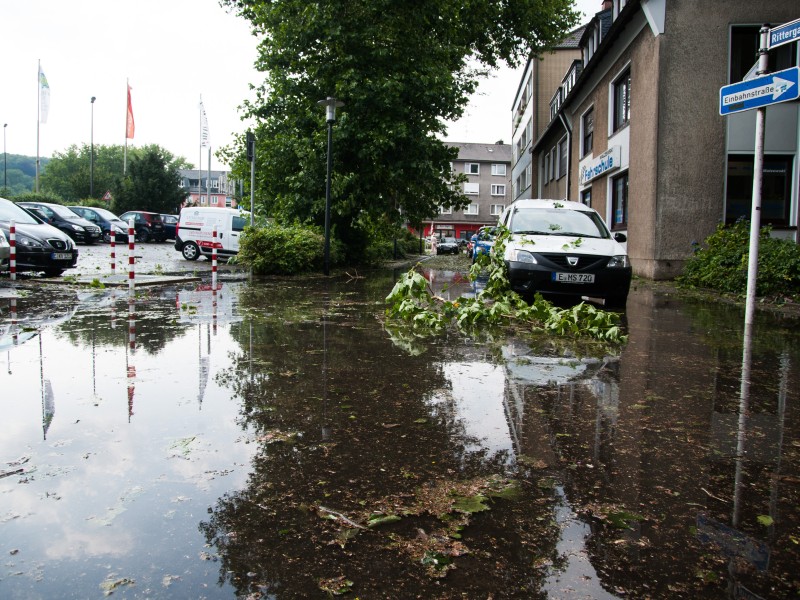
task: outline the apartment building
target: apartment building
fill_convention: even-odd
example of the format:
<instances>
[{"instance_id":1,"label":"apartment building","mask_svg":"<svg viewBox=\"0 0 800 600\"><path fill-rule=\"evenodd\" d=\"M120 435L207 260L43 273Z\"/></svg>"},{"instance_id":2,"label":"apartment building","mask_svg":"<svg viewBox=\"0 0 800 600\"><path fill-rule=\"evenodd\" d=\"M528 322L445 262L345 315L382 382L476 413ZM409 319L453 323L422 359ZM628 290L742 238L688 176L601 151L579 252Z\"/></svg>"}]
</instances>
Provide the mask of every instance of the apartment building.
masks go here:
<instances>
[{"instance_id":1,"label":"apartment building","mask_svg":"<svg viewBox=\"0 0 800 600\"><path fill-rule=\"evenodd\" d=\"M195 169L181 169L179 173L181 178L181 187L189 193L185 204L192 206L203 206L236 208L236 181L230 178L229 171L211 170L209 174L208 170L199 171Z\"/></svg>"}]
</instances>

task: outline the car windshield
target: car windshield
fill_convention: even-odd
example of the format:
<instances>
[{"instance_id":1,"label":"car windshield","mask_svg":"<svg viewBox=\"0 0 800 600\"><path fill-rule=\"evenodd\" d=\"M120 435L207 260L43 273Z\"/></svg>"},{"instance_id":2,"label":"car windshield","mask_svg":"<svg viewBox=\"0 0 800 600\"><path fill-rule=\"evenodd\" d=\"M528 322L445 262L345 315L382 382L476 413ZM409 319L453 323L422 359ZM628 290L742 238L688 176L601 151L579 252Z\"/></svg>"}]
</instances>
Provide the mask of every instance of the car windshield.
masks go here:
<instances>
[{"instance_id":1,"label":"car windshield","mask_svg":"<svg viewBox=\"0 0 800 600\"><path fill-rule=\"evenodd\" d=\"M599 216L596 212L572 210L561 208L532 208L530 209L520 209L513 214L510 230L514 234L549 235L595 238L609 238L610 234Z\"/></svg>"},{"instance_id":2,"label":"car windshield","mask_svg":"<svg viewBox=\"0 0 800 600\"><path fill-rule=\"evenodd\" d=\"M5 221L9 221L13 220L17 223L24 224L38 224L39 222L27 212L9 200L4 199L0 199L0 220Z\"/></svg>"},{"instance_id":3,"label":"car windshield","mask_svg":"<svg viewBox=\"0 0 800 600\"><path fill-rule=\"evenodd\" d=\"M82 218L67 207L53 204L46 206L62 218L67 219L71 219L76 220Z\"/></svg>"},{"instance_id":4,"label":"car windshield","mask_svg":"<svg viewBox=\"0 0 800 600\"><path fill-rule=\"evenodd\" d=\"M456 244L457 242L455 238L451 237L446 237L444 238L443 239L443 243Z\"/></svg>"},{"instance_id":5,"label":"car windshield","mask_svg":"<svg viewBox=\"0 0 800 600\"><path fill-rule=\"evenodd\" d=\"M92 208L92 211L96 213L105 219L111 221L116 221L120 219L115 214L108 210L101 208Z\"/></svg>"}]
</instances>

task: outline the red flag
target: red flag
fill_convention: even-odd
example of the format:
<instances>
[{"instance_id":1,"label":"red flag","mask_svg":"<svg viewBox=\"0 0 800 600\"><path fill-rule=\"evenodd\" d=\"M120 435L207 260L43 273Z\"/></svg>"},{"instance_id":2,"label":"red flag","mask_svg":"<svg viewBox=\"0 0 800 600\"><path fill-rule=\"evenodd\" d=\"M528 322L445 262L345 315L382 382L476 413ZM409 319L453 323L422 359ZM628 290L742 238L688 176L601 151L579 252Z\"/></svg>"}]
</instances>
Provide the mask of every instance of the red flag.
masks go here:
<instances>
[{"instance_id":1,"label":"red flag","mask_svg":"<svg viewBox=\"0 0 800 600\"><path fill-rule=\"evenodd\" d=\"M127 87L127 104L126 127L126 138L130 139L134 139L135 126L133 113L132 109L131 94L131 88L129 84Z\"/></svg>"}]
</instances>

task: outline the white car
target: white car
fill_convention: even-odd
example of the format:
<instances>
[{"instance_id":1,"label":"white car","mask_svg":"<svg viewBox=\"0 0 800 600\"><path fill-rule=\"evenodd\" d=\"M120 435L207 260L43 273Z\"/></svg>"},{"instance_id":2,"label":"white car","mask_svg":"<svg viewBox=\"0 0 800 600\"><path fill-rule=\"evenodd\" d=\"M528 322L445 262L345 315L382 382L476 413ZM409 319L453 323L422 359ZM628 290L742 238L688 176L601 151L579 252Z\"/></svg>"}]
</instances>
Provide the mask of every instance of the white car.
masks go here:
<instances>
[{"instance_id":1,"label":"white car","mask_svg":"<svg viewBox=\"0 0 800 600\"><path fill-rule=\"evenodd\" d=\"M623 233L611 234L597 211L580 203L562 200L529 199L516 201L507 207L500 217L500 223L511 232L505 246L504 258L512 288L528 299L538 292L545 296L555 296L603 298L606 306L625 307L631 281L632 271L626 249L622 244L627 240Z\"/></svg>"}]
</instances>

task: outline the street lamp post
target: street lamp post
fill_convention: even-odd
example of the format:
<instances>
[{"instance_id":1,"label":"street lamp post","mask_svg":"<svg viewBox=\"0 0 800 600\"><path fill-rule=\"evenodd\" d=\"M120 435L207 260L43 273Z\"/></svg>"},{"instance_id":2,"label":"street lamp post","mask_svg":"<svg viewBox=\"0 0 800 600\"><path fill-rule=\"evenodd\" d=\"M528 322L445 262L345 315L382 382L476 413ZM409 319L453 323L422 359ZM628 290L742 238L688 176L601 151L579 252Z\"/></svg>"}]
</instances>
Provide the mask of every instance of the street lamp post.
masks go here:
<instances>
[{"instance_id":1,"label":"street lamp post","mask_svg":"<svg viewBox=\"0 0 800 600\"><path fill-rule=\"evenodd\" d=\"M90 137L90 197L94 198L93 186L94 168L94 160L93 137L93 108L96 97L92 96L91 99L91 114Z\"/></svg>"},{"instance_id":2,"label":"street lamp post","mask_svg":"<svg viewBox=\"0 0 800 600\"><path fill-rule=\"evenodd\" d=\"M342 101L338 101L333 97L328 97L324 100L317 101L319 105L326 106L327 135L327 166L326 189L325 218L324 266L324 274L329 276L330 250L330 218L331 196L332 147L332 128L335 121L336 108L344 105Z\"/></svg>"},{"instance_id":3,"label":"street lamp post","mask_svg":"<svg viewBox=\"0 0 800 600\"><path fill-rule=\"evenodd\" d=\"M6 134L7 122L3 126L3 132L4 164L4 190L8 189L7 188L7 164L6 141Z\"/></svg>"}]
</instances>

